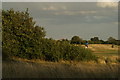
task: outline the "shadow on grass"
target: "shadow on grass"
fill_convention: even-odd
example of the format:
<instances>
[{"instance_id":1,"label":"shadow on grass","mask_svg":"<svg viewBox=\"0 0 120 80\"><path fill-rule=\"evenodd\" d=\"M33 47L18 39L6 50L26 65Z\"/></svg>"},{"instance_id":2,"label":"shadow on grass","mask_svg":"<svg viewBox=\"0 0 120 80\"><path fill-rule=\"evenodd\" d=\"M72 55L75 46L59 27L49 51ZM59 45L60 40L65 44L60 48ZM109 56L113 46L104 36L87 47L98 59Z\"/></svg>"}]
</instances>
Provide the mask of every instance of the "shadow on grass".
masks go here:
<instances>
[{"instance_id":1,"label":"shadow on grass","mask_svg":"<svg viewBox=\"0 0 120 80\"><path fill-rule=\"evenodd\" d=\"M8 61L3 61L2 76L4 78L118 78L119 74L118 76L118 70L119 66L118 65L114 65L98 64L83 64L79 63L74 65L73 64L53 63L30 63L18 61L12 61L6 62Z\"/></svg>"}]
</instances>

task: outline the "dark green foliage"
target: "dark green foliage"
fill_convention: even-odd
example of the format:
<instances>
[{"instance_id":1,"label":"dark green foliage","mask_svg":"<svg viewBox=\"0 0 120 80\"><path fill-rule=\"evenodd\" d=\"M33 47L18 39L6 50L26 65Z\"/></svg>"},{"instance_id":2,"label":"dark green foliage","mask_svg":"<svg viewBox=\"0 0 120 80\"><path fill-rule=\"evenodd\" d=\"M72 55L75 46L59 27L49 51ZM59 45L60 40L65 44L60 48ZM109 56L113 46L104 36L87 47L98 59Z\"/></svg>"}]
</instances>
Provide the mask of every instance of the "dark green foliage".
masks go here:
<instances>
[{"instance_id":1,"label":"dark green foliage","mask_svg":"<svg viewBox=\"0 0 120 80\"><path fill-rule=\"evenodd\" d=\"M62 59L63 60L75 60L79 61L88 60L95 60L95 56L91 54L93 53L88 49L86 49L80 46L77 46L69 44L67 41L58 41L47 39L42 40L44 41L43 45L43 49L42 52L45 56L45 60L56 61L58 61Z\"/></svg>"},{"instance_id":2,"label":"dark green foliage","mask_svg":"<svg viewBox=\"0 0 120 80\"><path fill-rule=\"evenodd\" d=\"M71 40L71 44L81 44L82 40L79 36L73 36Z\"/></svg>"},{"instance_id":3,"label":"dark green foliage","mask_svg":"<svg viewBox=\"0 0 120 80\"><path fill-rule=\"evenodd\" d=\"M43 28L38 26L33 25L36 23L33 20L33 18L29 16L28 10L27 10L24 12L20 12L18 11L16 12L12 9L5 11L3 9L2 14L2 22L3 26L2 31L3 31L2 35L3 35L2 41L3 47L2 45L3 51L3 58L4 60L6 56L17 56L21 57L26 58L26 57L32 59L30 58L34 58L33 54L34 55L40 55L40 49L39 47L40 43L40 39L45 36L45 32Z\"/></svg>"},{"instance_id":4,"label":"dark green foliage","mask_svg":"<svg viewBox=\"0 0 120 80\"><path fill-rule=\"evenodd\" d=\"M91 44L111 44L120 45L120 40L116 40L115 38L111 37L109 37L107 41L101 40L99 40L99 37L93 37L95 38L91 38L88 42Z\"/></svg>"},{"instance_id":5,"label":"dark green foliage","mask_svg":"<svg viewBox=\"0 0 120 80\"><path fill-rule=\"evenodd\" d=\"M115 38L111 37L109 37L107 41L110 43L113 43L117 40Z\"/></svg>"},{"instance_id":6,"label":"dark green foliage","mask_svg":"<svg viewBox=\"0 0 120 80\"><path fill-rule=\"evenodd\" d=\"M101 44L101 40L100 42L99 37L95 37L90 39L91 40L90 43L97 44Z\"/></svg>"},{"instance_id":7,"label":"dark green foliage","mask_svg":"<svg viewBox=\"0 0 120 80\"><path fill-rule=\"evenodd\" d=\"M59 49L59 47L54 40L48 39L43 39L42 42L42 48L41 46L42 50L41 49L43 56L44 54L44 59L47 60L54 61L58 61L59 59L60 54Z\"/></svg>"},{"instance_id":8,"label":"dark green foliage","mask_svg":"<svg viewBox=\"0 0 120 80\"><path fill-rule=\"evenodd\" d=\"M29 16L28 9L24 12L21 12L17 11L17 12L12 9L9 10L5 11L3 10L2 12L3 16L2 14L3 34L2 42L3 54L3 59L7 59L12 57L13 56L22 57L20 58L35 59L39 59L51 61L58 61L62 59L63 60L76 60L80 61L81 60L92 60L94 56L92 55L91 51L80 46L76 46L68 43L70 42L66 39L67 40L58 41L51 39L47 39L43 37L45 37L45 33L44 28L43 28L39 26L35 26L35 22L34 22L32 17ZM75 44L81 43L81 39L77 36L74 36L72 39L71 43L77 43Z\"/></svg>"},{"instance_id":9,"label":"dark green foliage","mask_svg":"<svg viewBox=\"0 0 120 80\"><path fill-rule=\"evenodd\" d=\"M120 40L116 40L115 38L111 37L109 37L107 41L109 44L113 44L120 45Z\"/></svg>"},{"instance_id":10,"label":"dark green foliage","mask_svg":"<svg viewBox=\"0 0 120 80\"><path fill-rule=\"evenodd\" d=\"M91 38L91 41L99 41L99 38L97 37L93 37L95 38Z\"/></svg>"}]
</instances>

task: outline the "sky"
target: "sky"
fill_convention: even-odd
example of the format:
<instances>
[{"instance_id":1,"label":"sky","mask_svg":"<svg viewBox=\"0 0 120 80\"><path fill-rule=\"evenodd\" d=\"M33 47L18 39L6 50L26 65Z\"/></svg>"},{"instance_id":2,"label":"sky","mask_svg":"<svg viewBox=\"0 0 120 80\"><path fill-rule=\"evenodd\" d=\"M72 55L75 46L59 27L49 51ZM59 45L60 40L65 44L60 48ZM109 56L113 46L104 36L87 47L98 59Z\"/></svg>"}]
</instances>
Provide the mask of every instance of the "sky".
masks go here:
<instances>
[{"instance_id":1,"label":"sky","mask_svg":"<svg viewBox=\"0 0 120 80\"><path fill-rule=\"evenodd\" d=\"M93 37L99 37L99 39L107 40L110 36L115 38L118 39L118 9L117 2L3 2L2 4L2 8L6 10L12 8L17 11L25 11L27 7L28 9L29 7L29 12L36 22L36 24L45 28L46 33L46 37L49 38L57 39L61 39L65 38L70 39L74 36L78 36L83 39L86 40L88 40Z\"/></svg>"},{"instance_id":2,"label":"sky","mask_svg":"<svg viewBox=\"0 0 120 80\"><path fill-rule=\"evenodd\" d=\"M0 0L0 1L5 2L118 2L120 0Z\"/></svg>"}]
</instances>

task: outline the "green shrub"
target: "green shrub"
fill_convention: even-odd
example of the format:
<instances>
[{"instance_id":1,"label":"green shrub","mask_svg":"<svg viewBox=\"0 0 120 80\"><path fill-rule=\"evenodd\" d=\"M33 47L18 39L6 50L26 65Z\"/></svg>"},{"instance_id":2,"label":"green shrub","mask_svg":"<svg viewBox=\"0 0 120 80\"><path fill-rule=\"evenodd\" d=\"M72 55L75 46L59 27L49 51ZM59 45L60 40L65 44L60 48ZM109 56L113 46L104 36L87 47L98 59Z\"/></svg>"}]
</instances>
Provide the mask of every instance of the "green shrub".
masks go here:
<instances>
[{"instance_id":1,"label":"green shrub","mask_svg":"<svg viewBox=\"0 0 120 80\"><path fill-rule=\"evenodd\" d=\"M80 46L76 46L71 44L70 45L68 40L57 41L52 39L43 38L45 37L45 33L44 28L43 28L39 26L35 26L35 22L34 22L32 17L29 16L28 10L27 10L24 12L15 11L12 9L5 11L3 9L2 13L3 35L2 33L3 37L2 36L3 40L2 41L3 45L3 59L12 57L10 56L15 56L23 58L32 59L40 59L50 61L58 61L62 59L63 60L79 60L77 61L84 60L92 60L94 57L91 51Z\"/></svg>"},{"instance_id":2,"label":"green shrub","mask_svg":"<svg viewBox=\"0 0 120 80\"><path fill-rule=\"evenodd\" d=\"M24 58L32 59L33 58L39 58L36 56L40 56L41 54L41 49L39 48L40 42L39 44L41 37L42 39L45 35L45 32L43 28L38 26L35 26L35 22L34 22L32 17L29 16L28 10L27 10L24 12L15 11L12 9L5 11L4 9L2 12L2 35L3 35L2 39L3 59L8 58L10 58L12 56L16 56Z\"/></svg>"},{"instance_id":3,"label":"green shrub","mask_svg":"<svg viewBox=\"0 0 120 80\"><path fill-rule=\"evenodd\" d=\"M45 60L52 61L58 61L62 59L63 60L75 60L80 61L83 60L81 61L86 60L95 60L96 57L92 54L92 51L88 49L86 49L80 46L76 46L72 45L67 42L63 41L58 41L47 39L46 38L43 44L44 46L42 53L43 51L43 55L45 55Z\"/></svg>"}]
</instances>

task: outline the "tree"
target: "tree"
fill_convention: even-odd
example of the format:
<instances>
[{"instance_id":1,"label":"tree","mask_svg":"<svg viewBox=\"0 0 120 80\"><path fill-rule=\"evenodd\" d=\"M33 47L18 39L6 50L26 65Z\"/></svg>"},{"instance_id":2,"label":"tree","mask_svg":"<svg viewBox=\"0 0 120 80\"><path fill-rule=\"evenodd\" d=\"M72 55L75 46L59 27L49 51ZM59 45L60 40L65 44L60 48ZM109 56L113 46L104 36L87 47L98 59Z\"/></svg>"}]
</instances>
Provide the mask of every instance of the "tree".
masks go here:
<instances>
[{"instance_id":1,"label":"tree","mask_svg":"<svg viewBox=\"0 0 120 80\"><path fill-rule=\"evenodd\" d=\"M99 41L99 38L97 37L93 37L95 38L91 38L91 41Z\"/></svg>"},{"instance_id":2,"label":"tree","mask_svg":"<svg viewBox=\"0 0 120 80\"><path fill-rule=\"evenodd\" d=\"M71 44L81 44L82 40L79 36L73 36L71 40Z\"/></svg>"},{"instance_id":3,"label":"tree","mask_svg":"<svg viewBox=\"0 0 120 80\"><path fill-rule=\"evenodd\" d=\"M100 43L100 41L98 37L93 37L95 38L91 38L91 43L96 43L94 44Z\"/></svg>"},{"instance_id":4,"label":"tree","mask_svg":"<svg viewBox=\"0 0 120 80\"><path fill-rule=\"evenodd\" d=\"M107 41L108 41L108 43L112 44L116 44L116 39L112 37L109 37Z\"/></svg>"},{"instance_id":5,"label":"tree","mask_svg":"<svg viewBox=\"0 0 120 80\"><path fill-rule=\"evenodd\" d=\"M11 9L6 11L4 9L2 12L2 27L3 25L2 29L3 33L2 31L2 41L3 47L2 45L3 51L3 59L6 58L8 58L12 56L26 57L30 58L35 57L39 57L40 54L37 53L40 53L40 48L37 46L41 45L40 39L41 40L45 35L45 33L44 28L43 28L39 26L35 26L35 22L34 22L32 17L29 16L28 8L25 12L13 11L15 10Z\"/></svg>"},{"instance_id":6,"label":"tree","mask_svg":"<svg viewBox=\"0 0 120 80\"><path fill-rule=\"evenodd\" d=\"M0 45L2 41L2 13L0 9Z\"/></svg>"},{"instance_id":7,"label":"tree","mask_svg":"<svg viewBox=\"0 0 120 80\"><path fill-rule=\"evenodd\" d=\"M105 44L105 41L103 40L99 40L101 44Z\"/></svg>"}]
</instances>

